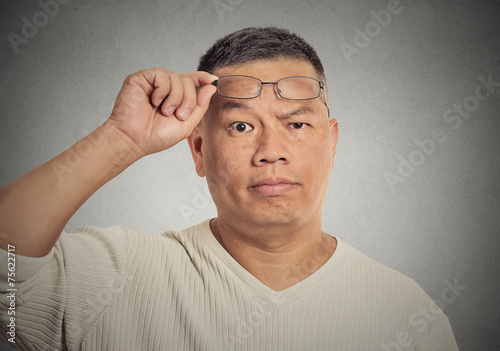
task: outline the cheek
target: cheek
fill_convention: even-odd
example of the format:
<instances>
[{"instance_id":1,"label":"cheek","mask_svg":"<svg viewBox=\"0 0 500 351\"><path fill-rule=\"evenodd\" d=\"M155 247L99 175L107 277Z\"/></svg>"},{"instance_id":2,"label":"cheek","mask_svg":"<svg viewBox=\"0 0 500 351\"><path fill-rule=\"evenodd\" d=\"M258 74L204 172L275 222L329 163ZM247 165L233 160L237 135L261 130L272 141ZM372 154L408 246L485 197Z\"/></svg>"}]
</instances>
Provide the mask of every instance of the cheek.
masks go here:
<instances>
[{"instance_id":1,"label":"cheek","mask_svg":"<svg viewBox=\"0 0 500 351\"><path fill-rule=\"evenodd\" d=\"M303 140L301 146L312 156L311 159L313 160L317 160L321 159L323 163L330 155L331 157L332 143L331 136L324 131L322 130L318 133L312 133L308 138Z\"/></svg>"},{"instance_id":2,"label":"cheek","mask_svg":"<svg viewBox=\"0 0 500 351\"><path fill-rule=\"evenodd\" d=\"M324 179L329 179L333 166L332 149L332 140L326 135L318 136L309 142L305 142L301 148L304 152L301 158L304 162L304 166L308 171L310 177L318 179L318 182Z\"/></svg>"},{"instance_id":3,"label":"cheek","mask_svg":"<svg viewBox=\"0 0 500 351\"><path fill-rule=\"evenodd\" d=\"M213 143L209 149L208 147L204 155L204 162L206 173L207 182L211 183L214 190L221 191L231 188L234 183L241 179L240 173L242 172L242 167L241 163L242 159L242 155L238 150L237 146L214 138Z\"/></svg>"},{"instance_id":4,"label":"cheek","mask_svg":"<svg viewBox=\"0 0 500 351\"><path fill-rule=\"evenodd\" d=\"M329 127L323 136L321 144L320 146L319 146L322 152L322 155L325 160L325 164L331 166L333 166L333 141L334 143L332 136L329 131Z\"/></svg>"}]
</instances>

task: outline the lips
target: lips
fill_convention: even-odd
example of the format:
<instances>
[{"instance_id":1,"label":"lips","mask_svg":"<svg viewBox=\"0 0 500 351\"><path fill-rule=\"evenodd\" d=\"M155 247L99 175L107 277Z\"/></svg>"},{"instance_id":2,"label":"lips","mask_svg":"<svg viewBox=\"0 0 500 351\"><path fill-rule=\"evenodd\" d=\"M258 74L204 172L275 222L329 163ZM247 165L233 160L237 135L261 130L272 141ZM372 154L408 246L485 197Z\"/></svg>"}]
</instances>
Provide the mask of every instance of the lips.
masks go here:
<instances>
[{"instance_id":1,"label":"lips","mask_svg":"<svg viewBox=\"0 0 500 351\"><path fill-rule=\"evenodd\" d=\"M298 183L288 179L280 177L269 177L257 181L250 186L249 188L253 191L262 195L269 196L275 196L282 195L294 189L298 184Z\"/></svg>"}]
</instances>

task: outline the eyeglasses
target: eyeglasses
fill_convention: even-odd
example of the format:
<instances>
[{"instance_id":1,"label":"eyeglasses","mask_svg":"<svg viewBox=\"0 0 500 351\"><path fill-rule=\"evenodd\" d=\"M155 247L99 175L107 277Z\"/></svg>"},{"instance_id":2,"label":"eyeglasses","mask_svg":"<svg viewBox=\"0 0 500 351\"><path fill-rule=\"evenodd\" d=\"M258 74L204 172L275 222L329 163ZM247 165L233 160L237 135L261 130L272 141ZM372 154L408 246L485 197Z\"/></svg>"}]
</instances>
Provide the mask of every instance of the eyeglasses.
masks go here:
<instances>
[{"instance_id":1,"label":"eyeglasses","mask_svg":"<svg viewBox=\"0 0 500 351\"><path fill-rule=\"evenodd\" d=\"M286 77L274 82L263 82L259 79L254 77L242 75L233 75L220 78L212 83L217 87L217 91L220 96L235 99L252 99L258 97L261 93L264 84L272 84L276 86L276 90L280 97L290 100L306 100L318 98L321 92L324 88L324 82L309 77L299 76Z\"/></svg>"}]
</instances>

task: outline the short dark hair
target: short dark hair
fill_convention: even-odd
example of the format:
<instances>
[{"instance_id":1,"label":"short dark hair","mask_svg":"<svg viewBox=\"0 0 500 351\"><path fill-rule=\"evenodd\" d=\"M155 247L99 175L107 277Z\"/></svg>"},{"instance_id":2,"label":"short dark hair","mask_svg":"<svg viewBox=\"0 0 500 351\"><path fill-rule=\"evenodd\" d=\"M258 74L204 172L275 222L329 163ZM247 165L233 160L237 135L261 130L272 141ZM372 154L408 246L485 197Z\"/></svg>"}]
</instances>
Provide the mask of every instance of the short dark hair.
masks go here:
<instances>
[{"instance_id":1,"label":"short dark hair","mask_svg":"<svg viewBox=\"0 0 500 351\"><path fill-rule=\"evenodd\" d=\"M214 45L200 58L198 70L213 73L216 69L228 66L240 65L254 61L286 59L294 59L311 63L319 77L324 78L324 68L315 50L302 38L295 34L283 29L275 27L248 27L230 34L216 41Z\"/></svg>"}]
</instances>

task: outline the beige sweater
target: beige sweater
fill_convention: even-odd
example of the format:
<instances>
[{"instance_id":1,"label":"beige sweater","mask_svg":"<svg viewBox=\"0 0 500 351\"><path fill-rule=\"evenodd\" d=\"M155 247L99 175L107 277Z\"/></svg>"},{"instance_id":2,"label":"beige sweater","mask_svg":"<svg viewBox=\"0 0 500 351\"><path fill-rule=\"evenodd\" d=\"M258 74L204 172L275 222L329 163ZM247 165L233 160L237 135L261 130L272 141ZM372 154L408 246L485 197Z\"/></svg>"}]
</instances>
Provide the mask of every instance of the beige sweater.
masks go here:
<instances>
[{"instance_id":1,"label":"beige sweater","mask_svg":"<svg viewBox=\"0 0 500 351\"><path fill-rule=\"evenodd\" d=\"M414 281L373 261L339 239L336 251L325 265L301 282L279 293L268 288L239 265L219 244L212 234L208 220L194 227L161 235L151 235L117 226L103 229L87 226L72 234L64 233L49 254L41 258L16 257L15 347L26 350L178 350L363 350L458 350L448 319ZM5 312L9 304L6 281L6 269L1 268L1 340L6 341L9 316ZM7 252L0 253L0 267L7 267Z\"/></svg>"}]
</instances>

